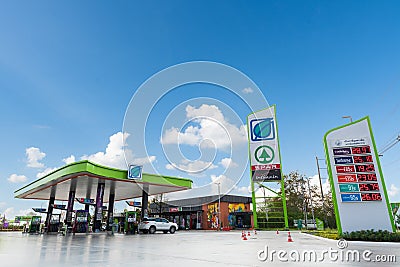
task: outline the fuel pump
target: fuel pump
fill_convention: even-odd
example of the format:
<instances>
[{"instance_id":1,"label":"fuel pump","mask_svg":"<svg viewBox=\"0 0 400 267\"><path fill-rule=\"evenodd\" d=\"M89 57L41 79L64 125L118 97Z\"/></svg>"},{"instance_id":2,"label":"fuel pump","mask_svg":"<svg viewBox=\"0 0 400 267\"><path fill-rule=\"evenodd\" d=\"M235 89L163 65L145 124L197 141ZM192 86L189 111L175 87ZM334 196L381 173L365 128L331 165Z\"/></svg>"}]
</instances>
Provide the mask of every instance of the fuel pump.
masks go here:
<instances>
[{"instance_id":1,"label":"fuel pump","mask_svg":"<svg viewBox=\"0 0 400 267\"><path fill-rule=\"evenodd\" d=\"M127 234L135 234L137 231L137 212L133 211L126 211L125 222L125 227L124 227L126 235Z\"/></svg>"},{"instance_id":2,"label":"fuel pump","mask_svg":"<svg viewBox=\"0 0 400 267\"><path fill-rule=\"evenodd\" d=\"M75 220L73 228L73 233L87 233L88 231L88 213L90 213L86 210L76 210L75 215Z\"/></svg>"},{"instance_id":3,"label":"fuel pump","mask_svg":"<svg viewBox=\"0 0 400 267\"><path fill-rule=\"evenodd\" d=\"M29 232L30 234L34 233L38 233L40 232L41 216L32 216L32 217L29 228Z\"/></svg>"}]
</instances>

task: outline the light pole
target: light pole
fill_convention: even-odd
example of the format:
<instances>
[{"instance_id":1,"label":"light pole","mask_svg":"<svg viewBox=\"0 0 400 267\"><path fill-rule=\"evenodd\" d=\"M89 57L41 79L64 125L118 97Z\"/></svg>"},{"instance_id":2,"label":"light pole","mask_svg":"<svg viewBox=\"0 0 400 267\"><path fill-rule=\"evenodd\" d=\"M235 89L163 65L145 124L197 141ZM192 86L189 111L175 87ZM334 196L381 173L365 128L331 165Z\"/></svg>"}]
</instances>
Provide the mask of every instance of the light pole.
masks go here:
<instances>
[{"instance_id":1,"label":"light pole","mask_svg":"<svg viewBox=\"0 0 400 267\"><path fill-rule=\"evenodd\" d=\"M220 182L218 182L214 184L217 184L218 188L218 227L217 225L219 231L220 229L221 220L220 215Z\"/></svg>"},{"instance_id":2,"label":"light pole","mask_svg":"<svg viewBox=\"0 0 400 267\"><path fill-rule=\"evenodd\" d=\"M342 118L347 119L351 120L349 121L352 122L353 122L352 117L353 116L342 116Z\"/></svg>"},{"instance_id":3,"label":"light pole","mask_svg":"<svg viewBox=\"0 0 400 267\"><path fill-rule=\"evenodd\" d=\"M317 156L316 157L316 161L318 173L319 182L320 186L321 196L323 202L324 200L324 196L323 192L322 181L320 171L319 160Z\"/></svg>"},{"instance_id":4,"label":"light pole","mask_svg":"<svg viewBox=\"0 0 400 267\"><path fill-rule=\"evenodd\" d=\"M311 192L310 187L310 183L308 178L307 180L308 184L308 188L310 200L311 209L312 213L312 217L314 225L314 228L316 228L316 223L314 215L314 210L313 205Z\"/></svg>"},{"instance_id":5,"label":"light pole","mask_svg":"<svg viewBox=\"0 0 400 267\"><path fill-rule=\"evenodd\" d=\"M324 209L325 200L323 191L322 180L320 170L323 169L327 169L325 168L320 168L319 163L320 160L326 160L324 159L319 159L316 155L316 161L318 173L320 187L321 193L322 207L323 211ZM326 213L324 211L324 220L327 227L329 227Z\"/></svg>"},{"instance_id":6,"label":"light pole","mask_svg":"<svg viewBox=\"0 0 400 267\"><path fill-rule=\"evenodd\" d=\"M305 191L305 183L303 178L302 181L303 181L301 185L303 200L303 212L306 231L308 229L307 220L307 203Z\"/></svg>"}]
</instances>

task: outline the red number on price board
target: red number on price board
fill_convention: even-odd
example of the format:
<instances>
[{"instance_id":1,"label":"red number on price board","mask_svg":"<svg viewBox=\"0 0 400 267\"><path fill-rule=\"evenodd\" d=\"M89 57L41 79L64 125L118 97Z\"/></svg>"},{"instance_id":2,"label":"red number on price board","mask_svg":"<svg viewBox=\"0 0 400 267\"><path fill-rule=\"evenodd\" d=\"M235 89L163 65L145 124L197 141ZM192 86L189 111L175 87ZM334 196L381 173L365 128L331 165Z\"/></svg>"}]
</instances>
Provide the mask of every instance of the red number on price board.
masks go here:
<instances>
[{"instance_id":1,"label":"red number on price board","mask_svg":"<svg viewBox=\"0 0 400 267\"><path fill-rule=\"evenodd\" d=\"M366 154L371 153L370 147L368 146L363 146L361 147L354 147L350 148L352 149L352 154Z\"/></svg>"},{"instance_id":2,"label":"red number on price board","mask_svg":"<svg viewBox=\"0 0 400 267\"><path fill-rule=\"evenodd\" d=\"M369 164L367 165L358 165L354 166L356 167L356 172L374 172L375 170L374 166L373 164Z\"/></svg>"},{"instance_id":3,"label":"red number on price board","mask_svg":"<svg viewBox=\"0 0 400 267\"><path fill-rule=\"evenodd\" d=\"M353 156L354 163L364 163L373 162L373 159L371 155L367 155L369 156Z\"/></svg>"},{"instance_id":4,"label":"red number on price board","mask_svg":"<svg viewBox=\"0 0 400 267\"><path fill-rule=\"evenodd\" d=\"M381 201L382 199L381 194L379 193L362 193L361 196L362 201Z\"/></svg>"},{"instance_id":5,"label":"red number on price board","mask_svg":"<svg viewBox=\"0 0 400 267\"><path fill-rule=\"evenodd\" d=\"M375 173L369 173L367 174L357 174L357 181L360 182L377 181L377 177Z\"/></svg>"},{"instance_id":6,"label":"red number on price board","mask_svg":"<svg viewBox=\"0 0 400 267\"><path fill-rule=\"evenodd\" d=\"M368 183L366 184L359 184L359 187L360 191L379 191L379 187L378 183Z\"/></svg>"}]
</instances>

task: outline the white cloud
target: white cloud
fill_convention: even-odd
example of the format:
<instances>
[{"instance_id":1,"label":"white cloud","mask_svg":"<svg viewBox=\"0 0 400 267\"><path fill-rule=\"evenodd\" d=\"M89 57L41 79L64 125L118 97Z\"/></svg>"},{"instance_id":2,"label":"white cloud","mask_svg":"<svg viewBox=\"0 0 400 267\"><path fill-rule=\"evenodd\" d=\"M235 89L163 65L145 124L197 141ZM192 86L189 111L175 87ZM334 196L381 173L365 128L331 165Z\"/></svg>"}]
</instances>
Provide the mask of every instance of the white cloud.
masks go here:
<instances>
[{"instance_id":1,"label":"white cloud","mask_svg":"<svg viewBox=\"0 0 400 267\"><path fill-rule=\"evenodd\" d=\"M236 193L243 195L247 195L247 196L251 194L251 187L249 186L244 186L240 187L235 187L235 188L234 192L238 192Z\"/></svg>"},{"instance_id":2,"label":"white cloud","mask_svg":"<svg viewBox=\"0 0 400 267\"><path fill-rule=\"evenodd\" d=\"M319 177L317 173L315 176L309 177L310 185L310 187L317 186L317 187L319 191L317 192L320 192L320 186ZM323 193L326 194L329 192L330 188L330 186L329 179L324 179L326 180L322 182L322 185Z\"/></svg>"},{"instance_id":3,"label":"white cloud","mask_svg":"<svg viewBox=\"0 0 400 267\"><path fill-rule=\"evenodd\" d=\"M248 94L253 93L254 92L252 88L248 87L246 89L245 87L242 91L243 93Z\"/></svg>"},{"instance_id":4,"label":"white cloud","mask_svg":"<svg viewBox=\"0 0 400 267\"><path fill-rule=\"evenodd\" d=\"M53 168L46 168L44 171L37 173L36 177L39 178L41 178L54 171L58 169L57 167Z\"/></svg>"},{"instance_id":5,"label":"white cloud","mask_svg":"<svg viewBox=\"0 0 400 267\"><path fill-rule=\"evenodd\" d=\"M211 162L207 162L199 160L195 161L183 160L182 163L177 165L173 164L166 164L165 168L169 170L173 170L176 169L190 173L196 173L203 172L203 171L217 168L219 167L215 165Z\"/></svg>"},{"instance_id":6,"label":"white cloud","mask_svg":"<svg viewBox=\"0 0 400 267\"><path fill-rule=\"evenodd\" d=\"M127 169L125 157L126 156L128 163L138 164L142 165L150 163L156 160L156 156L151 156L143 158L134 158L133 152L128 149L125 149L125 155L124 154L124 149L126 145L126 140L130 134L127 133L123 134L121 131L109 137L109 142L105 151L106 152L98 152L94 154L90 155L85 155L81 157L81 160L88 160L101 165L122 169Z\"/></svg>"},{"instance_id":7,"label":"white cloud","mask_svg":"<svg viewBox=\"0 0 400 267\"><path fill-rule=\"evenodd\" d=\"M70 164L76 161L75 157L76 156L72 155L66 158L62 159L63 162L68 165L69 164Z\"/></svg>"},{"instance_id":8,"label":"white cloud","mask_svg":"<svg viewBox=\"0 0 400 267\"><path fill-rule=\"evenodd\" d=\"M390 189L386 192L388 192L389 196L393 197L397 195L400 191L400 188L397 187L393 184L391 184Z\"/></svg>"},{"instance_id":9,"label":"white cloud","mask_svg":"<svg viewBox=\"0 0 400 267\"><path fill-rule=\"evenodd\" d=\"M218 163L221 165L225 168L227 169L229 167L237 167L238 165L237 163L233 162L234 161L230 158L224 158Z\"/></svg>"},{"instance_id":10,"label":"white cloud","mask_svg":"<svg viewBox=\"0 0 400 267\"><path fill-rule=\"evenodd\" d=\"M161 143L164 144L176 144L180 143L181 144L193 145L197 145L201 142L201 137L199 131L199 127L190 126L182 133L180 132L178 128L171 128L166 130L163 135L161 139Z\"/></svg>"},{"instance_id":11,"label":"white cloud","mask_svg":"<svg viewBox=\"0 0 400 267\"><path fill-rule=\"evenodd\" d=\"M171 164L166 164L165 168L168 170L175 170L175 167Z\"/></svg>"},{"instance_id":12,"label":"white cloud","mask_svg":"<svg viewBox=\"0 0 400 267\"><path fill-rule=\"evenodd\" d=\"M213 194L218 194L218 188L217 184L220 183L220 192L221 194L225 194L229 193L234 189L236 188L235 183L235 181L222 174L223 175L211 175L211 182L216 185L211 188Z\"/></svg>"},{"instance_id":13,"label":"white cloud","mask_svg":"<svg viewBox=\"0 0 400 267\"><path fill-rule=\"evenodd\" d=\"M13 174L9 176L8 181L14 183L22 183L27 181L27 177L25 175L21 175Z\"/></svg>"},{"instance_id":14,"label":"white cloud","mask_svg":"<svg viewBox=\"0 0 400 267\"><path fill-rule=\"evenodd\" d=\"M203 104L198 109L189 105L186 108L186 117L196 123L196 126L191 125L186 128L183 132L178 129L173 127L165 131L160 141L163 145L172 144L200 145L200 142L205 147L222 149L227 150L238 145L246 144L247 140L247 134L245 125L236 126L236 125L230 123L224 116L220 109L214 105ZM201 142L207 140L209 142Z\"/></svg>"},{"instance_id":15,"label":"white cloud","mask_svg":"<svg viewBox=\"0 0 400 267\"><path fill-rule=\"evenodd\" d=\"M15 217L15 212L13 207L8 207L10 208L6 208L2 213L1 211L2 216L4 216L8 219L11 219Z\"/></svg>"},{"instance_id":16,"label":"white cloud","mask_svg":"<svg viewBox=\"0 0 400 267\"><path fill-rule=\"evenodd\" d=\"M27 166L33 168L43 168L44 166L44 164L40 162L39 161L43 159L46 155L43 151L42 153L39 148L33 147L31 147L26 149L27 162Z\"/></svg>"},{"instance_id":17,"label":"white cloud","mask_svg":"<svg viewBox=\"0 0 400 267\"><path fill-rule=\"evenodd\" d=\"M136 158L132 158L134 159L130 160L130 163L139 165L143 165L151 163L155 161L156 160L156 156L148 156L150 157Z\"/></svg>"}]
</instances>

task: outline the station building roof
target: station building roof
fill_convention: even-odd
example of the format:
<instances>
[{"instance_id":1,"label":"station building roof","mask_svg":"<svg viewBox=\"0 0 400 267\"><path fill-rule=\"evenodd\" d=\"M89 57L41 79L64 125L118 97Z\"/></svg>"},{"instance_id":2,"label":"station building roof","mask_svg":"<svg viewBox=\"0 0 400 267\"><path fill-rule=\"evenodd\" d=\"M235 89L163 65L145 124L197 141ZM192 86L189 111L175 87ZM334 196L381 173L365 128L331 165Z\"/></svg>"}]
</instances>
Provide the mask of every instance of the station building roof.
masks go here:
<instances>
[{"instance_id":1,"label":"station building roof","mask_svg":"<svg viewBox=\"0 0 400 267\"><path fill-rule=\"evenodd\" d=\"M77 162L64 166L29 184L15 191L14 194L15 198L49 200L52 195L57 200L67 202L70 190L75 191L75 198L90 198L95 199L97 192L97 185L100 181L105 183L105 188L103 202L108 202L110 190L115 191L115 201L130 199L142 196L143 188L147 191L149 195L172 192L190 189L192 185L192 180L182 178L151 174L143 173L141 180L132 180L127 178L127 170L123 170L102 166L86 160Z\"/></svg>"}]
</instances>

